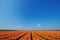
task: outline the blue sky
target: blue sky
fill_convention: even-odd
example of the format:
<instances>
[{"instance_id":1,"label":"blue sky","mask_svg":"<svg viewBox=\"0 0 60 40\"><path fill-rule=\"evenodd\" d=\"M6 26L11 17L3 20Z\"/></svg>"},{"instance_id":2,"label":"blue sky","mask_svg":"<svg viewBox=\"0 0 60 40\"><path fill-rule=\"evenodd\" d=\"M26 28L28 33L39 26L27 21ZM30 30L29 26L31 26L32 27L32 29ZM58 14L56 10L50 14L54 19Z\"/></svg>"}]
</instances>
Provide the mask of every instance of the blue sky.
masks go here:
<instances>
[{"instance_id":1,"label":"blue sky","mask_svg":"<svg viewBox=\"0 0 60 40\"><path fill-rule=\"evenodd\" d=\"M14 30L60 30L60 0L0 0L0 29L3 29L1 30L6 29L9 30L7 29Z\"/></svg>"}]
</instances>

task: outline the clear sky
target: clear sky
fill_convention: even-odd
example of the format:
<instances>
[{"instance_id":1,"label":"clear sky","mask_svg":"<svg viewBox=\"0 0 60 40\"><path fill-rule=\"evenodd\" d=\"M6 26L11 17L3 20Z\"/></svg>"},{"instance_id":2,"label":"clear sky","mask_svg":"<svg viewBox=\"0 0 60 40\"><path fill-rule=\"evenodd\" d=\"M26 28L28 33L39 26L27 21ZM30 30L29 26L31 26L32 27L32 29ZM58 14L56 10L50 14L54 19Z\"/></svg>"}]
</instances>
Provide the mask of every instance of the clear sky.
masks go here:
<instances>
[{"instance_id":1,"label":"clear sky","mask_svg":"<svg viewBox=\"0 0 60 40\"><path fill-rule=\"evenodd\" d=\"M60 30L60 0L0 0L0 29L8 29L13 30L11 29L16 30Z\"/></svg>"}]
</instances>

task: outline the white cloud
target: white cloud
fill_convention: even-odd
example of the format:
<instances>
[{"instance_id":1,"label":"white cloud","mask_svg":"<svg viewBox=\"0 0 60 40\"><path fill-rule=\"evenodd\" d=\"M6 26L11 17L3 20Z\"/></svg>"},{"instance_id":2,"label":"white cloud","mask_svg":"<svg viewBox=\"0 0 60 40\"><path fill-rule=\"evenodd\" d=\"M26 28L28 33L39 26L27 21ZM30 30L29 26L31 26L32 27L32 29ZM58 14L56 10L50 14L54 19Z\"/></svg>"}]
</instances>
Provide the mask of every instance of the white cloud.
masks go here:
<instances>
[{"instance_id":1,"label":"white cloud","mask_svg":"<svg viewBox=\"0 0 60 40\"><path fill-rule=\"evenodd\" d=\"M41 24L36 25L39 26L41 26Z\"/></svg>"},{"instance_id":2,"label":"white cloud","mask_svg":"<svg viewBox=\"0 0 60 40\"><path fill-rule=\"evenodd\" d=\"M19 28L21 28L21 26L16 26Z\"/></svg>"}]
</instances>

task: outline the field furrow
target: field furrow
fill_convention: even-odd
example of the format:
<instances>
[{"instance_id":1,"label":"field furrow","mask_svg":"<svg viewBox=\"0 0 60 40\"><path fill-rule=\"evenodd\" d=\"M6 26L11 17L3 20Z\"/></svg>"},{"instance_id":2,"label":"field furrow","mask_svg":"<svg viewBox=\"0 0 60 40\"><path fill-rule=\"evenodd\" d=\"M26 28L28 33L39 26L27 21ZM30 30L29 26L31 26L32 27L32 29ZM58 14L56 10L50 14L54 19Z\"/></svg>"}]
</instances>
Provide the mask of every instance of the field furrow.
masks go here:
<instances>
[{"instance_id":1,"label":"field furrow","mask_svg":"<svg viewBox=\"0 0 60 40\"><path fill-rule=\"evenodd\" d=\"M0 40L60 40L60 31L36 31L38 30L34 31L33 30L31 31L25 30L27 31L0 31Z\"/></svg>"}]
</instances>

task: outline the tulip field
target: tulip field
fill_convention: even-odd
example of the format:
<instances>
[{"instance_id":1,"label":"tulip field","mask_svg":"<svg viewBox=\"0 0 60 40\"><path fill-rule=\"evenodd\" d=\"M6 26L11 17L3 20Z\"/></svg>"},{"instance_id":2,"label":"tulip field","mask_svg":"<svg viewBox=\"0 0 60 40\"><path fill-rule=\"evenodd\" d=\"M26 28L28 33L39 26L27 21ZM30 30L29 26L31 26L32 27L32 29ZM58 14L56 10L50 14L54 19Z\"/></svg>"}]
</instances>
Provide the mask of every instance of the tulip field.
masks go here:
<instances>
[{"instance_id":1,"label":"tulip field","mask_svg":"<svg viewBox=\"0 0 60 40\"><path fill-rule=\"evenodd\" d=\"M0 40L60 40L60 31L50 30L4 30L6 31L3 30L1 31L0 32Z\"/></svg>"}]
</instances>

